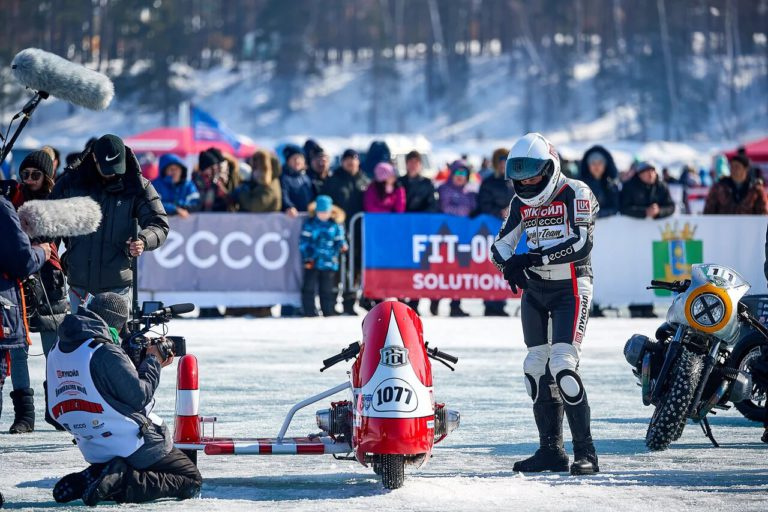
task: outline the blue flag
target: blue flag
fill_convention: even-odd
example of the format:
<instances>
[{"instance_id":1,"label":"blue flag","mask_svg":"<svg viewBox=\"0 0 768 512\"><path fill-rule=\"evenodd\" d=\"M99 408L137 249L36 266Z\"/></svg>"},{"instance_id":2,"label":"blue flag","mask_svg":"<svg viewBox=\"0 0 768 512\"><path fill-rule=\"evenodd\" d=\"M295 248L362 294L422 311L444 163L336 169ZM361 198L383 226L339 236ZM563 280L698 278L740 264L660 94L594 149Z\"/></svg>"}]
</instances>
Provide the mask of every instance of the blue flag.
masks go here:
<instances>
[{"instance_id":1,"label":"blue flag","mask_svg":"<svg viewBox=\"0 0 768 512\"><path fill-rule=\"evenodd\" d=\"M206 112L192 105L190 111L191 123L194 140L215 141L225 142L229 144L237 151L240 147L240 143L235 133L224 124Z\"/></svg>"}]
</instances>

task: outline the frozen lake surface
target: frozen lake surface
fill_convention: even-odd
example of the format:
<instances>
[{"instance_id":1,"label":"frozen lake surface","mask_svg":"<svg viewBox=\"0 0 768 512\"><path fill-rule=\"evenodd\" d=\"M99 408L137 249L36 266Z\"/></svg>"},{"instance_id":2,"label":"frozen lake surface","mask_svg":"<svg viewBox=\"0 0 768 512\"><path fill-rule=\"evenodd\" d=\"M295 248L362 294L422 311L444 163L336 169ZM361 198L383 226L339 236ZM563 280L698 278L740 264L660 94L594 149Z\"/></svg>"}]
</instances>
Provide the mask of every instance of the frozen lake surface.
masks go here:
<instances>
[{"instance_id":1,"label":"frozen lake surface","mask_svg":"<svg viewBox=\"0 0 768 512\"><path fill-rule=\"evenodd\" d=\"M404 489L386 492L371 470L352 462L336 461L329 456L281 457L274 456L200 457L199 466L205 480L201 499L184 502L168 501L126 508L152 510L462 510L521 510L628 511L704 509L708 511L768 510L768 447L760 442L761 429L732 410L718 415L711 421L720 449L713 449L696 424L689 424L679 442L663 453L647 453L643 441L651 409L642 406L638 387L622 354L623 343L633 332L653 333L659 321L600 318L591 320L583 350L582 373L592 407L593 429L602 472L597 476L576 478L563 474L521 475L511 471L513 462L534 452L538 439L522 378L522 362L525 352L519 319L437 318L424 317L426 340L460 358L455 374L437 363L433 367L436 398L462 413L462 426L435 449L433 459L422 469L407 473ZM341 364L321 374L321 361L360 337L360 318L341 317L332 319L264 319L174 320L170 332L187 336L188 350L199 357L201 386L201 414L218 417L217 436L275 436L286 412L294 402L345 381L348 364ZM79 452L66 433L57 433L42 421L44 358L31 357L31 371L38 398L38 431L29 435L7 435L12 413L7 380L0 438L0 486L8 509L83 509L80 501L68 508L56 505L50 492L58 477L85 467ZM164 370L155 411L168 422L173 421L175 365ZM296 436L317 431L313 413L320 405L298 413L290 432ZM31 353L41 352L38 339Z\"/></svg>"}]
</instances>

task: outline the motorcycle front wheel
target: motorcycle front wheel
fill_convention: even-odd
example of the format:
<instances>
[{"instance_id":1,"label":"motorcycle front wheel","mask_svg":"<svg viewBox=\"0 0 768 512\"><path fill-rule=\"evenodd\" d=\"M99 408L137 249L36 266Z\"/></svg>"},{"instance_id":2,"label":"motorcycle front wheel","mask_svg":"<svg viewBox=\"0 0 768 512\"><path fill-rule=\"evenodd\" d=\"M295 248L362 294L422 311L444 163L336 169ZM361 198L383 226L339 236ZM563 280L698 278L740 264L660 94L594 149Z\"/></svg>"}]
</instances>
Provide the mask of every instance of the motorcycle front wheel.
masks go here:
<instances>
[{"instance_id":1,"label":"motorcycle front wheel","mask_svg":"<svg viewBox=\"0 0 768 512\"><path fill-rule=\"evenodd\" d=\"M693 400L703 369L703 356L693 353L684 347L669 374L670 382L666 392L662 395L650 421L646 436L646 445L650 451L659 451L667 449L669 444L680 437L687 421L687 414Z\"/></svg>"},{"instance_id":2,"label":"motorcycle front wheel","mask_svg":"<svg viewBox=\"0 0 768 512\"><path fill-rule=\"evenodd\" d=\"M762 357L762 350L768 350L768 343L760 333L756 332L752 332L737 342L730 357L730 361L728 365L733 368L751 373L750 366L753 360ZM766 410L766 402L768 391L765 383L757 382L753 379L753 386L751 398L734 404L738 411L749 420L765 424L768 414Z\"/></svg>"}]
</instances>

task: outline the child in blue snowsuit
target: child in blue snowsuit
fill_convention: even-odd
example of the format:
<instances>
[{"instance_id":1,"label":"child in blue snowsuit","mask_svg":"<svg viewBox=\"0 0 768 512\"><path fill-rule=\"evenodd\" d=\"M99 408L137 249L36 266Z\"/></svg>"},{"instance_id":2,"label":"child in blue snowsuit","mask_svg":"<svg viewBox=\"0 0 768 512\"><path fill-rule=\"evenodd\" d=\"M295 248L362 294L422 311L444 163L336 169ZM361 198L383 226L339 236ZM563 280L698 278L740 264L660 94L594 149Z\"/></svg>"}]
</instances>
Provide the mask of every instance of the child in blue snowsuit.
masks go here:
<instances>
[{"instance_id":1,"label":"child in blue snowsuit","mask_svg":"<svg viewBox=\"0 0 768 512\"><path fill-rule=\"evenodd\" d=\"M300 250L304 264L304 279L302 289L302 303L304 316L309 317L319 316L315 304L315 296L319 293L320 303L323 316L332 316L337 314L335 308L338 292L338 275L340 254L348 250L343 225L345 213L333 204L331 198L325 194L316 197L314 213L310 205L310 217L305 221L300 238Z\"/></svg>"}]
</instances>

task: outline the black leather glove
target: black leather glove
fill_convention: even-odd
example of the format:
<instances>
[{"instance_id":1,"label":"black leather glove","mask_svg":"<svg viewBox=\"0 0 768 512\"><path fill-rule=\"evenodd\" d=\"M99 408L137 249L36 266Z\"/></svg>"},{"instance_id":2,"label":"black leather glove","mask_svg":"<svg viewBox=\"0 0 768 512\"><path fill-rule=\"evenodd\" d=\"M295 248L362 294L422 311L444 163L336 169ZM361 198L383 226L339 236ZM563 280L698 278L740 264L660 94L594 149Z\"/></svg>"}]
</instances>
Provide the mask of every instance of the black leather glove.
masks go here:
<instances>
[{"instance_id":1,"label":"black leather glove","mask_svg":"<svg viewBox=\"0 0 768 512\"><path fill-rule=\"evenodd\" d=\"M527 277L524 271L533 266L538 266L542 265L542 258L539 253L528 253L512 255L505 263L503 273L504 277L509 283L514 293L518 293L518 288L523 289L527 288Z\"/></svg>"}]
</instances>

